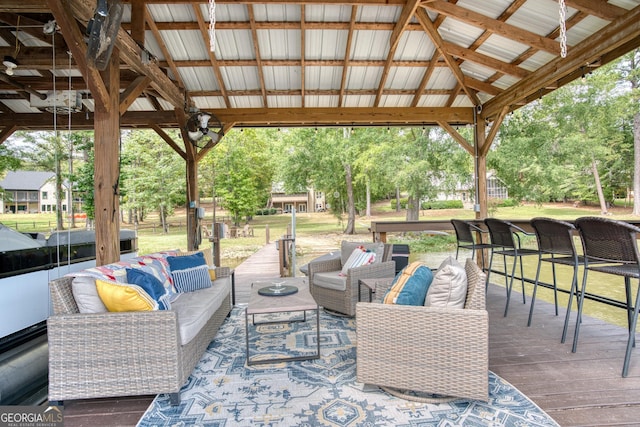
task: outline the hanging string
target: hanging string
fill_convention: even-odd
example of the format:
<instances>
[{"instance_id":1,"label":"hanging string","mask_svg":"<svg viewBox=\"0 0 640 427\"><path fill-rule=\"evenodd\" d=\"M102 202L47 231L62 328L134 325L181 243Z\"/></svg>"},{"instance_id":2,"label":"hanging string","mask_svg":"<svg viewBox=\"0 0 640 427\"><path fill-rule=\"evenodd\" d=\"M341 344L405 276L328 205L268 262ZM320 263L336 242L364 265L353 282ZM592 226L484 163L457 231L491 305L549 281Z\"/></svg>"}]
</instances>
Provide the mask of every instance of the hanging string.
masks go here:
<instances>
[{"instance_id":1,"label":"hanging string","mask_svg":"<svg viewBox=\"0 0 640 427\"><path fill-rule=\"evenodd\" d=\"M216 10L215 0L209 0L209 31L210 51L215 53L215 33L216 15L215 8Z\"/></svg>"},{"instance_id":2,"label":"hanging string","mask_svg":"<svg viewBox=\"0 0 640 427\"><path fill-rule=\"evenodd\" d=\"M565 0L559 0L559 13L560 35L560 53L562 58L565 58L567 55L567 47L566 24L566 7Z\"/></svg>"},{"instance_id":3,"label":"hanging string","mask_svg":"<svg viewBox=\"0 0 640 427\"><path fill-rule=\"evenodd\" d=\"M67 209L69 217L68 230L68 259L70 264L71 256L71 228L74 223L73 194L72 192L73 186L72 182L73 166L73 148L71 130L72 132L72 112L71 103L74 102L71 98L73 94L72 89L72 75L71 71L72 63L72 52L68 50L68 92L70 105L68 109L68 129L67 133L69 156L68 163L69 175L68 184L69 186L67 190Z\"/></svg>"}]
</instances>

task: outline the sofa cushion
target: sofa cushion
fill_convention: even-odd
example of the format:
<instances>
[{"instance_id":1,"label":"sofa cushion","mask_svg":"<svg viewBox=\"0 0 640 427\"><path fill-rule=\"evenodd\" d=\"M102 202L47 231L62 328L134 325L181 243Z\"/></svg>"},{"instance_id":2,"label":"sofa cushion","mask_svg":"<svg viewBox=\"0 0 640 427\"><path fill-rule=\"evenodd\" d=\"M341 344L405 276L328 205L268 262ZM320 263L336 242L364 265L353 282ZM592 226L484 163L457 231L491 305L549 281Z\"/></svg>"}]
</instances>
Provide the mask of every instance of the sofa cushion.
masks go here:
<instances>
[{"instance_id":1,"label":"sofa cushion","mask_svg":"<svg viewBox=\"0 0 640 427\"><path fill-rule=\"evenodd\" d=\"M464 267L457 262L454 258L450 256L441 263L428 290L425 302L425 306L429 306L449 308L464 308L467 291L467 276Z\"/></svg>"},{"instance_id":2,"label":"sofa cushion","mask_svg":"<svg viewBox=\"0 0 640 427\"><path fill-rule=\"evenodd\" d=\"M206 261L202 252L198 252L190 255L180 256L169 256L166 258L169 265L169 270L173 273L174 271L187 269L192 268L197 266L206 265Z\"/></svg>"},{"instance_id":3,"label":"sofa cushion","mask_svg":"<svg viewBox=\"0 0 640 427\"><path fill-rule=\"evenodd\" d=\"M157 278L152 274L136 268L127 269L127 283L137 285L143 288L158 304L158 309L163 310L168 310L171 308L170 301L170 293Z\"/></svg>"},{"instance_id":4,"label":"sofa cushion","mask_svg":"<svg viewBox=\"0 0 640 427\"><path fill-rule=\"evenodd\" d=\"M148 295L144 289L137 285L121 283L112 281L108 281L100 279L96 279L96 286L98 294L103 302L108 311L113 312L150 311L158 309L158 303Z\"/></svg>"},{"instance_id":5,"label":"sofa cushion","mask_svg":"<svg viewBox=\"0 0 640 427\"><path fill-rule=\"evenodd\" d=\"M314 273L313 278L313 284L324 288L337 290L340 291L346 291L346 277L341 275L341 271L332 271L328 272Z\"/></svg>"},{"instance_id":6,"label":"sofa cushion","mask_svg":"<svg viewBox=\"0 0 640 427\"><path fill-rule=\"evenodd\" d=\"M91 313L103 313L108 311L98 294L94 277L82 275L80 276L75 276L72 281L72 292L80 313L86 314Z\"/></svg>"},{"instance_id":7,"label":"sofa cushion","mask_svg":"<svg viewBox=\"0 0 640 427\"><path fill-rule=\"evenodd\" d=\"M346 277L349 269L371 264L375 261L376 257L376 253L372 251L366 249L362 246L357 246L353 251L347 260L344 264L341 270L341 275Z\"/></svg>"},{"instance_id":8,"label":"sofa cushion","mask_svg":"<svg viewBox=\"0 0 640 427\"><path fill-rule=\"evenodd\" d=\"M385 295L383 302L387 304L410 305L420 306L424 305L426 295L433 278L433 274L430 269L420 261L416 261L403 268L395 277L390 288Z\"/></svg>"},{"instance_id":9,"label":"sofa cushion","mask_svg":"<svg viewBox=\"0 0 640 427\"><path fill-rule=\"evenodd\" d=\"M215 311L219 309L225 297L229 292L230 288L230 277L228 276L216 280L211 287L192 292L182 294L180 298L172 304L172 310L176 311L178 318L178 325L180 333L180 341L181 345L187 344L199 333L202 328L209 320Z\"/></svg>"},{"instance_id":10,"label":"sofa cushion","mask_svg":"<svg viewBox=\"0 0 640 427\"><path fill-rule=\"evenodd\" d=\"M215 267L210 267L209 266L208 271L210 278L211 281L215 281L217 277L216 272L216 271Z\"/></svg>"},{"instance_id":11,"label":"sofa cushion","mask_svg":"<svg viewBox=\"0 0 640 427\"><path fill-rule=\"evenodd\" d=\"M384 254L384 243L358 242L341 241L341 265L345 264L352 253L357 247L361 246L368 250L376 253L375 260L372 262L376 264L382 262Z\"/></svg>"},{"instance_id":12,"label":"sofa cushion","mask_svg":"<svg viewBox=\"0 0 640 427\"><path fill-rule=\"evenodd\" d=\"M172 271L172 274L174 285L179 293L192 292L201 289L211 287L212 283L209 273L209 267L204 265Z\"/></svg>"}]
</instances>

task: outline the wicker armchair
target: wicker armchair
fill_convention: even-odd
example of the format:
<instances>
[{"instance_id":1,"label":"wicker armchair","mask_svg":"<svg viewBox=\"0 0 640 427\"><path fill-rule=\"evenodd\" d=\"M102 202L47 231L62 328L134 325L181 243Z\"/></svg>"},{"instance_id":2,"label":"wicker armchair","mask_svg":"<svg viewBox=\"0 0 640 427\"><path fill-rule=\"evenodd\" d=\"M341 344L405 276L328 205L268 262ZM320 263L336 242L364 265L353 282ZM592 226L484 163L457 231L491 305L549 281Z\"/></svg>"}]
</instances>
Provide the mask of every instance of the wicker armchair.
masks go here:
<instances>
[{"instance_id":1,"label":"wicker armchair","mask_svg":"<svg viewBox=\"0 0 640 427\"><path fill-rule=\"evenodd\" d=\"M468 286L465 309L455 309L360 302L356 307L357 359L357 381L379 386L389 393L405 398L425 402L453 400L459 397L488 401L488 314L485 308L485 275L471 259L467 259L465 269L467 274ZM376 296L381 299L386 289L376 289ZM412 392L439 395L436 397L426 396Z\"/></svg>"},{"instance_id":2,"label":"wicker armchair","mask_svg":"<svg viewBox=\"0 0 640 427\"><path fill-rule=\"evenodd\" d=\"M308 270L310 291L317 303L326 309L350 316L355 316L355 306L358 301L359 280L367 278L381 278L386 277L393 278L395 274L395 263L392 259L392 244L384 244L384 251L380 262L350 269L347 274L344 289L335 289L320 285L318 280L313 278L317 273L339 272L356 245L370 246L375 244L347 242L343 241L341 247L341 258L313 261L308 264Z\"/></svg>"}]
</instances>

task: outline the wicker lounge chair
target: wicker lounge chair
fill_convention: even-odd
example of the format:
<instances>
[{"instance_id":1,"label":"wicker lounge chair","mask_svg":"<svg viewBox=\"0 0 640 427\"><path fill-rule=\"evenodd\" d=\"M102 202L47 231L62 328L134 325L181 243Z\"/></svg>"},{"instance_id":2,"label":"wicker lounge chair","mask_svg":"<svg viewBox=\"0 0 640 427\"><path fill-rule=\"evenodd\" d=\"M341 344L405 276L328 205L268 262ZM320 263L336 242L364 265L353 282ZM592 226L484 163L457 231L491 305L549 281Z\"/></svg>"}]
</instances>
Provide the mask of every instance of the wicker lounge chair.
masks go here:
<instances>
[{"instance_id":1,"label":"wicker lounge chair","mask_svg":"<svg viewBox=\"0 0 640 427\"><path fill-rule=\"evenodd\" d=\"M341 249L341 258L313 261L308 264L308 270L310 290L317 303L326 309L349 316L354 316L359 293L359 279L388 277L393 278L395 274L395 263L392 259L392 244L384 244L384 251L381 260L371 264L349 269L344 279L344 289L329 287L320 283L318 274L338 274L353 250L358 245L370 246L378 244L366 243L342 242Z\"/></svg>"},{"instance_id":2,"label":"wicker lounge chair","mask_svg":"<svg viewBox=\"0 0 640 427\"><path fill-rule=\"evenodd\" d=\"M376 385L395 395L409 399L427 402L464 398L488 401L488 314L485 308L485 275L471 259L467 259L465 268L468 282L467 296L464 309L456 309L360 302L356 307L357 357L357 380L363 383ZM415 395L410 392L418 392L440 395L436 397ZM376 289L378 299L384 295L385 289Z\"/></svg>"}]
</instances>

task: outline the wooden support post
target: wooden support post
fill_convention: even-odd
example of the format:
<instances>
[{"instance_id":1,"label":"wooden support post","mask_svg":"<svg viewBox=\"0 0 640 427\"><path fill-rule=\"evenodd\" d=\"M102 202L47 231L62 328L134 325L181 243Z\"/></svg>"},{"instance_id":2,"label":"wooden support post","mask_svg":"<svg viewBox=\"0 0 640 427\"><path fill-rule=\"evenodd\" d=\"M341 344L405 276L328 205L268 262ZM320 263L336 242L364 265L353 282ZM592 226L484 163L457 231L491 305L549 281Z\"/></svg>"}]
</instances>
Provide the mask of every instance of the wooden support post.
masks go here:
<instances>
[{"instance_id":1,"label":"wooden support post","mask_svg":"<svg viewBox=\"0 0 640 427\"><path fill-rule=\"evenodd\" d=\"M198 185L197 179L198 175L198 163L195 155L191 155L196 151L188 149L186 158L187 199L187 242L188 250L193 250L197 249L196 233L198 232L198 221L195 214L195 209L190 208L193 204L196 208L199 206Z\"/></svg>"},{"instance_id":2,"label":"wooden support post","mask_svg":"<svg viewBox=\"0 0 640 427\"><path fill-rule=\"evenodd\" d=\"M475 158L476 168L475 173L477 174L478 186L477 185L476 203L480 205L480 210L476 212L476 219L482 219L488 216L487 182L486 179L487 172L486 167L486 152L483 148L486 142L485 130L486 126L483 119L479 119L476 124L475 140L477 157Z\"/></svg>"},{"instance_id":3,"label":"wooden support post","mask_svg":"<svg viewBox=\"0 0 640 427\"><path fill-rule=\"evenodd\" d=\"M120 138L119 89L120 85L119 60L118 49L114 48L110 61L105 71L101 75L109 96L106 104L101 103L97 97L94 105L95 157L94 181L95 207L96 253L96 265L103 265L115 262L120 259L119 218L119 182ZM93 91L93 82L89 80L89 88Z\"/></svg>"}]
</instances>

